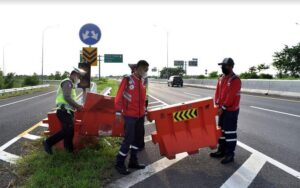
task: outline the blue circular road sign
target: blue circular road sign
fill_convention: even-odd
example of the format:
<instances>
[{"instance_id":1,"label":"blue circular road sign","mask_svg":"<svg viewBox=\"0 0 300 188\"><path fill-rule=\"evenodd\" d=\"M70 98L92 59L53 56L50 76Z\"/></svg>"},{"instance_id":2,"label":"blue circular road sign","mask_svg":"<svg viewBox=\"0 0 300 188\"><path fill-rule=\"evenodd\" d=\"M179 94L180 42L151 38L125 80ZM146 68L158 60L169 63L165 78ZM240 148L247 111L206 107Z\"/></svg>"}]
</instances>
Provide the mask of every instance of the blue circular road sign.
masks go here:
<instances>
[{"instance_id":1,"label":"blue circular road sign","mask_svg":"<svg viewBox=\"0 0 300 188\"><path fill-rule=\"evenodd\" d=\"M97 25L89 23L82 26L79 32L79 35L82 42L88 45L93 45L97 43L100 40L101 36L101 31L99 27Z\"/></svg>"}]
</instances>

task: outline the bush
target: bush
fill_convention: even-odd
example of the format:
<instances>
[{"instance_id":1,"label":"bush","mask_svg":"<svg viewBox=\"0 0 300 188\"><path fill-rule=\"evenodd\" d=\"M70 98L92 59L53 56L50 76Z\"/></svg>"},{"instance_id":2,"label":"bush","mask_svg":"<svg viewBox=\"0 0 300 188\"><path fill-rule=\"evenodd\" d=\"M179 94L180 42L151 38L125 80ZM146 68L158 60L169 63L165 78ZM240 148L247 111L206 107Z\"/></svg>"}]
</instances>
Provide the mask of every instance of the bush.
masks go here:
<instances>
[{"instance_id":1,"label":"bush","mask_svg":"<svg viewBox=\"0 0 300 188\"><path fill-rule=\"evenodd\" d=\"M263 74L263 73L259 75L259 78L262 79L273 79L273 75L269 74Z\"/></svg>"},{"instance_id":2,"label":"bush","mask_svg":"<svg viewBox=\"0 0 300 188\"><path fill-rule=\"evenodd\" d=\"M205 75L201 75L197 76L197 79L205 79L206 78Z\"/></svg>"},{"instance_id":3,"label":"bush","mask_svg":"<svg viewBox=\"0 0 300 188\"><path fill-rule=\"evenodd\" d=\"M241 73L240 76L241 79L257 79L260 77L254 72L249 73L251 72L243 72L245 73Z\"/></svg>"},{"instance_id":4,"label":"bush","mask_svg":"<svg viewBox=\"0 0 300 188\"><path fill-rule=\"evenodd\" d=\"M26 76L23 83L23 86L34 86L39 84L40 82L37 74L35 72L33 76Z\"/></svg>"}]
</instances>

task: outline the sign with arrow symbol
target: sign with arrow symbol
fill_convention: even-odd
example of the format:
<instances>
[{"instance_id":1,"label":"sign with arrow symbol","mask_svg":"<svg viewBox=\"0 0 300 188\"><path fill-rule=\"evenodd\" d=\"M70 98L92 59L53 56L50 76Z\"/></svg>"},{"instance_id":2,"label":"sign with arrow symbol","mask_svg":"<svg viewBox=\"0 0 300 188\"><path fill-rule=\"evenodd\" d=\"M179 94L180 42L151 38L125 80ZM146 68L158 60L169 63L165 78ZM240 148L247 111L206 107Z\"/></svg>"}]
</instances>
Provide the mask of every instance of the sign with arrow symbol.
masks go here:
<instances>
[{"instance_id":1,"label":"sign with arrow symbol","mask_svg":"<svg viewBox=\"0 0 300 188\"><path fill-rule=\"evenodd\" d=\"M88 45L93 45L97 43L101 38L101 31L99 27L97 25L89 23L82 26L79 32L79 36L82 42Z\"/></svg>"},{"instance_id":2,"label":"sign with arrow symbol","mask_svg":"<svg viewBox=\"0 0 300 188\"><path fill-rule=\"evenodd\" d=\"M82 51L83 61L88 63L89 65L93 66L97 66L97 48L93 47L84 47Z\"/></svg>"}]
</instances>

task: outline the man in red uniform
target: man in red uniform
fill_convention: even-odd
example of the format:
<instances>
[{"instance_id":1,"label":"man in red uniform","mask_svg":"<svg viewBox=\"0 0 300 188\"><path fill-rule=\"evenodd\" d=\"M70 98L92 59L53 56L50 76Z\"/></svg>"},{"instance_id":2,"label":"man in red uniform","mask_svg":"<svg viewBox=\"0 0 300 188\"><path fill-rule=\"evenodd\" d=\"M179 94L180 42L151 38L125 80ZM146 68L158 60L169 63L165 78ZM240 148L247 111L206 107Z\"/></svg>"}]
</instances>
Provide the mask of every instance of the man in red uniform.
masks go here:
<instances>
[{"instance_id":1,"label":"man in red uniform","mask_svg":"<svg viewBox=\"0 0 300 188\"><path fill-rule=\"evenodd\" d=\"M234 161L234 153L237 141L237 125L239 110L240 99L241 81L239 77L233 72L234 62L232 58L225 58L222 63L218 63L222 68L223 75L219 78L215 94L215 103L219 108L218 113L219 119L219 123L218 123L222 130L222 135L219 139L219 144L218 151L210 154L211 157L218 158L224 158L221 162L222 164L226 164Z\"/></svg>"},{"instance_id":2,"label":"man in red uniform","mask_svg":"<svg viewBox=\"0 0 300 188\"><path fill-rule=\"evenodd\" d=\"M146 166L138 163L137 153L140 147L141 139L144 139L143 131L145 111L146 91L146 84L144 79L147 75L149 64L144 60L140 60L137 64L133 74L129 76L124 77L119 87L115 100L116 116L116 120L120 122L122 115L124 118L124 133L125 131L124 139L118 154L116 158L116 163L115 167L118 172L122 174L126 175L130 173L125 165L125 161L126 157L130 149L130 158L128 167L135 169L142 169Z\"/></svg>"}]
</instances>

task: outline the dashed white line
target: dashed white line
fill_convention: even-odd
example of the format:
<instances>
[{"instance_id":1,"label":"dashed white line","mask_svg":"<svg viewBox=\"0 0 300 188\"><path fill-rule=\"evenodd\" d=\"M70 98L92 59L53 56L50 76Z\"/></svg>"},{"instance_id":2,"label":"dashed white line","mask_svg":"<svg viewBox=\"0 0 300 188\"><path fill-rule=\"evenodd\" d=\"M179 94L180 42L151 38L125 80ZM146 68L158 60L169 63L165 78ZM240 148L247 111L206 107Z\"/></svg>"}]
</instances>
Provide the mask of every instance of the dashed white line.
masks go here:
<instances>
[{"instance_id":1,"label":"dashed white line","mask_svg":"<svg viewBox=\"0 0 300 188\"><path fill-rule=\"evenodd\" d=\"M254 108L260 110L272 112L282 114L291 116L296 117L300 117L300 115L293 114L279 111L269 109L253 106L249 106L252 108Z\"/></svg>"},{"instance_id":2,"label":"dashed white line","mask_svg":"<svg viewBox=\"0 0 300 188\"><path fill-rule=\"evenodd\" d=\"M250 156L236 172L220 187L223 188L247 188L251 183L257 175L262 168L266 162L266 160L255 154L251 154Z\"/></svg>"},{"instance_id":3,"label":"dashed white line","mask_svg":"<svg viewBox=\"0 0 300 188\"><path fill-rule=\"evenodd\" d=\"M33 99L39 97L47 95L51 93L55 92L57 91L53 91L46 93L32 97L24 99L17 101L2 105L0 105L0 108L14 104L22 102Z\"/></svg>"}]
</instances>

